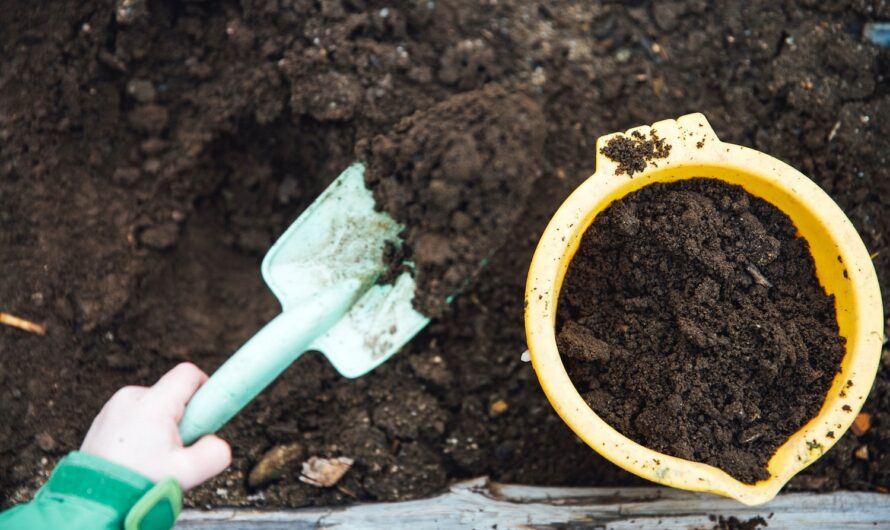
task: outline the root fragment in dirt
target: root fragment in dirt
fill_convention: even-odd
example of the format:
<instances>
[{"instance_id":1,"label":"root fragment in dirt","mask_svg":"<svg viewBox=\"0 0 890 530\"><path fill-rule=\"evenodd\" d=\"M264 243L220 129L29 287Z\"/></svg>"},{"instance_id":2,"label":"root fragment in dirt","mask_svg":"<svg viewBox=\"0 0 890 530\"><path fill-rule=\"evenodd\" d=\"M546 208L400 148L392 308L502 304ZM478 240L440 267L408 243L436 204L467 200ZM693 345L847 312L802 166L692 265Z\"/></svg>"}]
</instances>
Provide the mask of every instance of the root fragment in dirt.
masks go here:
<instances>
[{"instance_id":1,"label":"root fragment in dirt","mask_svg":"<svg viewBox=\"0 0 890 530\"><path fill-rule=\"evenodd\" d=\"M0 324L5 325L42 336L46 334L46 325L38 324L23 318L18 317L8 313L0 312Z\"/></svg>"},{"instance_id":2,"label":"root fragment in dirt","mask_svg":"<svg viewBox=\"0 0 890 530\"><path fill-rule=\"evenodd\" d=\"M353 459L346 457L340 457L329 459L316 457L312 457L303 464L300 479L302 482L319 487L331 487L337 484L354 463Z\"/></svg>"},{"instance_id":3,"label":"root fragment in dirt","mask_svg":"<svg viewBox=\"0 0 890 530\"><path fill-rule=\"evenodd\" d=\"M745 265L746 271L750 274L754 282L759 285L769 288L773 287L773 285L757 268L754 264L749 263Z\"/></svg>"}]
</instances>

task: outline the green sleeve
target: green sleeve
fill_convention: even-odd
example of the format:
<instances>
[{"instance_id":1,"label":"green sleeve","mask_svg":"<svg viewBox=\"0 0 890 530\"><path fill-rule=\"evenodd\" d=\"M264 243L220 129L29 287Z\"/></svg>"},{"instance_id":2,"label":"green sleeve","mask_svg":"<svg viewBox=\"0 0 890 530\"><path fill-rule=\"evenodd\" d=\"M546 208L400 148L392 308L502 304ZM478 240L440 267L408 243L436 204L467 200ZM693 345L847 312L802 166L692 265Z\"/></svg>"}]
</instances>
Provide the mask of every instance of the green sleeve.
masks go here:
<instances>
[{"instance_id":1,"label":"green sleeve","mask_svg":"<svg viewBox=\"0 0 890 530\"><path fill-rule=\"evenodd\" d=\"M37 493L31 502L14 507L0 514L0 530L54 530L58 529L77 530L170 530L181 508L181 491L177 483L171 479L156 484L140 474L101 458L80 452L72 452L59 462L48 481Z\"/></svg>"}]
</instances>

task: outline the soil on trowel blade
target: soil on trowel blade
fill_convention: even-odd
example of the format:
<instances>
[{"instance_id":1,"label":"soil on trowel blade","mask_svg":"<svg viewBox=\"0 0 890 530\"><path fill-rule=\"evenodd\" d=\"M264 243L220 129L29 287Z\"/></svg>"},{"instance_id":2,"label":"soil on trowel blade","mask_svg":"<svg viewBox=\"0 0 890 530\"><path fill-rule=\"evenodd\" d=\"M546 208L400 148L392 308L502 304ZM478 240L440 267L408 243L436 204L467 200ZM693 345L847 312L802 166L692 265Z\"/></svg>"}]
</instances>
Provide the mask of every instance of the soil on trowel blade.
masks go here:
<instances>
[{"instance_id":1,"label":"soil on trowel blade","mask_svg":"<svg viewBox=\"0 0 890 530\"><path fill-rule=\"evenodd\" d=\"M716 466L747 484L770 477L765 464L780 445L819 411L843 356L845 340L839 336L834 301L819 285L807 242L798 236L790 219L773 206L737 187L712 179L698 178L674 183L649 185L613 203L590 225L570 266L560 296L558 346L570 377L590 407L618 431L642 445L667 454Z\"/></svg>"},{"instance_id":2,"label":"soil on trowel blade","mask_svg":"<svg viewBox=\"0 0 890 530\"><path fill-rule=\"evenodd\" d=\"M480 269L505 242L510 230L523 212L517 205L524 204L538 175L545 137L545 118L537 104L525 95L513 93L500 86L489 86L483 89L456 96L403 120L391 131L359 146L359 157L367 161L366 182L374 193L378 208L387 212L404 225L404 247L392 255L396 268L407 262L412 264L417 286L414 304L419 311L434 318L441 315L450 297L460 292L477 276Z\"/></svg>"}]
</instances>

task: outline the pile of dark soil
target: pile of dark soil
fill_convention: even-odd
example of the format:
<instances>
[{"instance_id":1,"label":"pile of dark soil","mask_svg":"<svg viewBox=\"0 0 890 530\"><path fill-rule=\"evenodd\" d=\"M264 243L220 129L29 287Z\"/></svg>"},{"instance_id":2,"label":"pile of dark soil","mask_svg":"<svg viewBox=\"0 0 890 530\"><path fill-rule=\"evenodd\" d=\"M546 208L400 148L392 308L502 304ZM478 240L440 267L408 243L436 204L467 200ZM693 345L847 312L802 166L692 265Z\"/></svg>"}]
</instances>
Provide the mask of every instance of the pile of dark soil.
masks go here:
<instances>
[{"instance_id":1,"label":"pile of dark soil","mask_svg":"<svg viewBox=\"0 0 890 530\"><path fill-rule=\"evenodd\" d=\"M418 310L431 317L441 316L449 298L464 289L508 238L510 230L523 212L517 205L525 204L540 169L545 135L545 120L542 112L533 100L492 84L486 88L458 95L400 122L392 131L374 138L370 145L359 145L360 158L367 161L366 182L374 192L378 207L406 226L403 236L405 244L398 259L413 262L418 291L413 302Z\"/></svg>"},{"instance_id":2,"label":"pile of dark soil","mask_svg":"<svg viewBox=\"0 0 890 530\"><path fill-rule=\"evenodd\" d=\"M569 268L560 296L558 346L571 379L591 408L618 431L645 446L681 458L711 464L749 484L769 477L765 465L779 446L818 413L844 354L844 339L839 336L834 299L819 286L807 241L796 236L794 224L777 208L735 186L702 177L669 184L652 184L613 203L589 227Z\"/></svg>"},{"instance_id":3,"label":"pile of dark soil","mask_svg":"<svg viewBox=\"0 0 890 530\"><path fill-rule=\"evenodd\" d=\"M890 94L885 80L890 56L860 39L864 22L890 18L890 7L870 0L610 2L580 0L387 2L376 0L257 0L206 2L69 0L52 3L10 0L0 23L0 310L47 324L46 337L0 326L0 416L8 428L0 429L0 499L9 504L29 497L61 455L78 446L91 419L115 389L129 383L148 384L179 360L190 359L210 372L279 310L257 272L261 258L271 243L323 188L354 160L356 145L392 131L402 119L493 83L535 102L545 116L543 155L522 175L541 175L521 202L505 243L462 295L401 353L361 380L344 380L319 356L307 354L220 433L234 445L232 470L188 495L192 505L296 506L433 495L452 481L485 474L510 483L617 486L643 483L600 458L576 438L547 404L530 366L518 359L526 347L522 321L523 289L529 260L544 224L569 192L594 171L595 141L599 135L696 111L705 113L722 139L754 147L785 160L815 180L843 207L865 240L884 286L890 283ZM890 488L890 355L866 405L873 426L860 437L849 434L790 486L799 490ZM336 488L319 488L300 482L293 472L256 490L246 487L246 476L269 448L303 446L287 454L354 458L355 463ZM853 455L867 445L866 459Z\"/></svg>"}]
</instances>

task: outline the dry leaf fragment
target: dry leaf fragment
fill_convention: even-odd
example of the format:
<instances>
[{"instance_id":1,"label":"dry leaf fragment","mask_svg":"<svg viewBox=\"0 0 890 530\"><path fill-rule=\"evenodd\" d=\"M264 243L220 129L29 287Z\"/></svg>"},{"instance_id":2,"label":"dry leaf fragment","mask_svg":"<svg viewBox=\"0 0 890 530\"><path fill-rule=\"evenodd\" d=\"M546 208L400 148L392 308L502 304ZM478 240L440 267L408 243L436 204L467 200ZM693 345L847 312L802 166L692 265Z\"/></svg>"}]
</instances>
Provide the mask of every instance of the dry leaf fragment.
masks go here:
<instances>
[{"instance_id":1,"label":"dry leaf fragment","mask_svg":"<svg viewBox=\"0 0 890 530\"><path fill-rule=\"evenodd\" d=\"M870 429L871 425L871 417L869 413L863 412L858 414L853 423L851 427L852 432L858 437L863 435Z\"/></svg>"},{"instance_id":2,"label":"dry leaf fragment","mask_svg":"<svg viewBox=\"0 0 890 530\"><path fill-rule=\"evenodd\" d=\"M303 448L301 444L296 443L277 446L266 452L262 458L251 471L248 478L248 486L255 488L280 478L287 474L290 470L295 470L296 464L303 456Z\"/></svg>"},{"instance_id":3,"label":"dry leaf fragment","mask_svg":"<svg viewBox=\"0 0 890 530\"><path fill-rule=\"evenodd\" d=\"M331 459L315 457L312 457L302 464L302 474L299 479L305 483L319 487L330 487L335 485L341 479L354 463L353 459L346 457L340 457Z\"/></svg>"}]
</instances>

